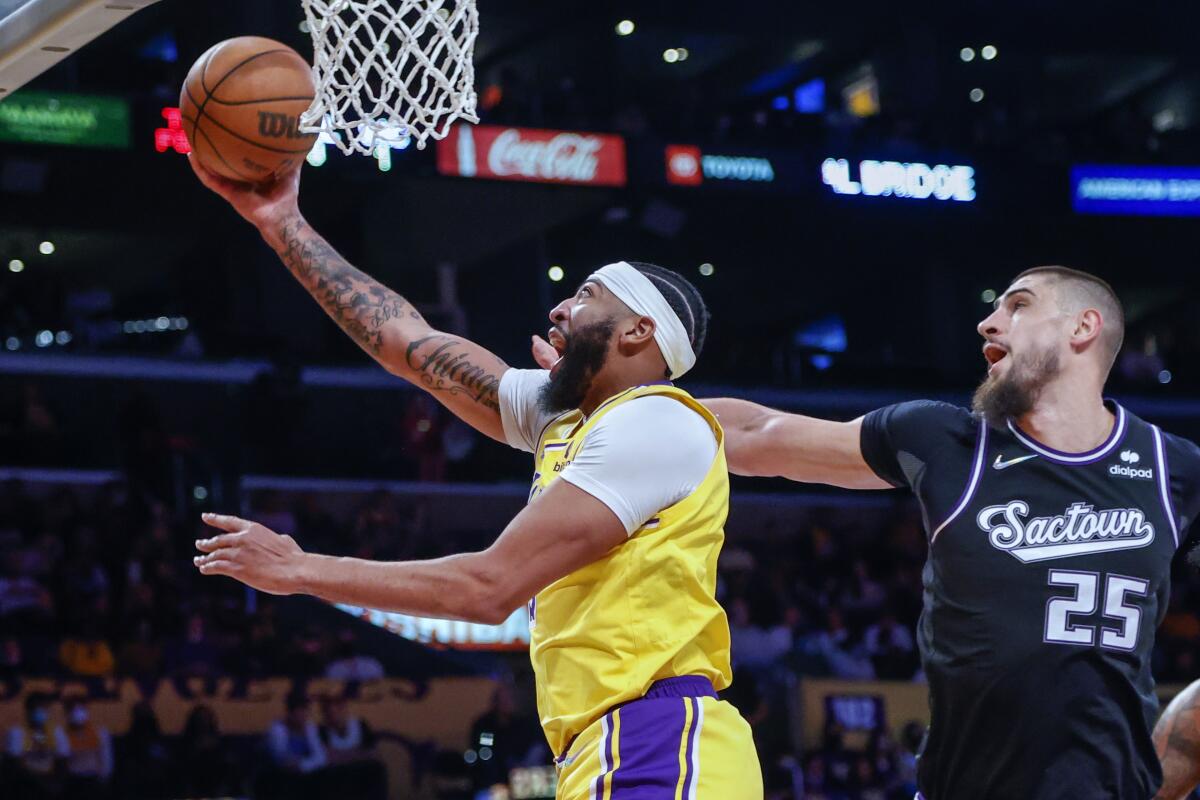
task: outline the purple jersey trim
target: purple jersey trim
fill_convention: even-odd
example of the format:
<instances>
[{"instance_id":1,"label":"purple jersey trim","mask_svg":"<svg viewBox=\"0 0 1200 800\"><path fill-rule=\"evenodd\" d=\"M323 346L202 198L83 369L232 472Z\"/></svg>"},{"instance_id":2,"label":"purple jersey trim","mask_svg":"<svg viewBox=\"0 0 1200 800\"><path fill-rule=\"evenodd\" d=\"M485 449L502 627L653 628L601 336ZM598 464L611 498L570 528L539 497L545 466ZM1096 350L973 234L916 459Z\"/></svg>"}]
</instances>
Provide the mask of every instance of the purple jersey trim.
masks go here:
<instances>
[{"instance_id":1,"label":"purple jersey trim","mask_svg":"<svg viewBox=\"0 0 1200 800\"><path fill-rule=\"evenodd\" d=\"M1158 465L1158 483L1161 501L1170 524L1176 549L1178 549L1180 543L1178 529L1174 507L1170 492L1170 485L1168 467L1162 433L1157 426L1152 425L1151 428L1154 440L1156 458Z\"/></svg>"},{"instance_id":2,"label":"purple jersey trim","mask_svg":"<svg viewBox=\"0 0 1200 800\"><path fill-rule=\"evenodd\" d=\"M935 540L939 533L959 516L969 503L973 497L981 480L987 447L988 429L986 421L980 420L980 431L977 441L970 478L957 505L948 518L939 525L933 532L930 539L931 543Z\"/></svg>"},{"instance_id":3,"label":"purple jersey trim","mask_svg":"<svg viewBox=\"0 0 1200 800\"><path fill-rule=\"evenodd\" d=\"M1106 441L1092 450L1081 453L1069 453L1051 448L1021 431L1011 419L1008 422L1008 428L1021 443L1049 460L1066 465L1089 465L1101 460L1119 445L1124 436L1127 426L1126 413L1119 404L1113 403L1116 417L1116 422Z\"/></svg>"}]
</instances>

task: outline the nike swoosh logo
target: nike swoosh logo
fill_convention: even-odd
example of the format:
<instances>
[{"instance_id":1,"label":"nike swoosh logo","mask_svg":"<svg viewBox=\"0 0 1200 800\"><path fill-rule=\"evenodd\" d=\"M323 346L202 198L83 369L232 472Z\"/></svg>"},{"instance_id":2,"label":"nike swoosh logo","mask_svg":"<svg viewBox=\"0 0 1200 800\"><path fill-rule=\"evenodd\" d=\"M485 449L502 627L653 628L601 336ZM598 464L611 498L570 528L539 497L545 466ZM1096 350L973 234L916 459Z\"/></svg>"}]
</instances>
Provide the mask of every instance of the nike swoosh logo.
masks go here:
<instances>
[{"instance_id":1,"label":"nike swoosh logo","mask_svg":"<svg viewBox=\"0 0 1200 800\"><path fill-rule=\"evenodd\" d=\"M1003 470L1018 464L1038 457L1038 454L1032 454L1004 461L1002 455L998 455L993 464L994 469L999 470Z\"/></svg>"}]
</instances>

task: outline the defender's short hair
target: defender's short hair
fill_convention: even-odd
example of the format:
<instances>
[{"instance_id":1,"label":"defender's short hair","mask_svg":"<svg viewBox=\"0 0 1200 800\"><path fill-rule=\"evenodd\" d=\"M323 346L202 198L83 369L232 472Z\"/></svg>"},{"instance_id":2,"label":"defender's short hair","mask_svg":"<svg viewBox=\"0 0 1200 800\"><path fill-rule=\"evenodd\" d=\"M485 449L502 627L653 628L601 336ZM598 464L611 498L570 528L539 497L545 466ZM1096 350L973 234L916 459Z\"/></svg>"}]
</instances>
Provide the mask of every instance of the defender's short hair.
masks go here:
<instances>
[{"instance_id":1,"label":"defender's short hair","mask_svg":"<svg viewBox=\"0 0 1200 800\"><path fill-rule=\"evenodd\" d=\"M1066 311L1074 313L1089 308L1100 310L1104 323L1100 341L1107 360L1107 369L1111 369L1123 344L1125 328L1125 317L1123 305L1111 285L1099 277L1089 273L1058 265L1035 267L1024 271L1014 279L1013 283L1030 275L1047 276L1053 283L1058 293L1059 304Z\"/></svg>"}]
</instances>

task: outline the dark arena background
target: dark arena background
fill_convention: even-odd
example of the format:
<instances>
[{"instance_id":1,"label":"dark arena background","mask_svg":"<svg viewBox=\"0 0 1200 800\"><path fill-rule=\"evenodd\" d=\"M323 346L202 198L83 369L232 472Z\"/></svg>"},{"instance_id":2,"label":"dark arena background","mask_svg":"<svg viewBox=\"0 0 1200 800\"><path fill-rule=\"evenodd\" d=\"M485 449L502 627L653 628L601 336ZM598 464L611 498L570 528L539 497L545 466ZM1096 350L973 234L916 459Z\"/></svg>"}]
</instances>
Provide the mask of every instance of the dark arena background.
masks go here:
<instances>
[{"instance_id":1,"label":"dark arena background","mask_svg":"<svg viewBox=\"0 0 1200 800\"><path fill-rule=\"evenodd\" d=\"M527 500L530 458L479 436L422 393L376 366L329 321L252 229L198 182L188 167L177 98L190 64L218 40L254 33L313 53L298 0L165 0L140 11L16 91L0 95L0 732L5 734L0 796L61 798L338 797L493 800L554 797L555 768L537 722L524 609L494 628L337 608L310 598L265 596L226 578L201 578L190 563L203 511L235 513L291 535L307 550L388 560L429 558L486 547ZM547 330L546 313L597 266L627 258L680 270L700 288L713 314L707 350L682 385L698 397L730 395L816 416L847 420L900 399L931 397L966 405L986 369L975 328L1014 275L1037 264L1063 264L1104 276L1126 302L1129 331L1106 392L1137 414L1192 440L1200 436L1200 68L1195 39L1200 13L1186 4L950 3L482 2L475 60L480 126L456 125L446 140L352 157L321 141L305 165L301 201L306 217L352 262L410 299L434 326L479 340L512 366L531 367L530 335ZM919 509L905 492L852 492L736 477L717 590L731 625L735 684L725 694L752 725L770 798L913 798L915 753L930 712L914 643L926 546ZM1164 700L1200 675L1200 577L1179 558L1153 669ZM22 731L45 715L55 740L49 772L21 747ZM571 141L575 158L536 160L527 153ZM23 4L0 0L3 16Z\"/></svg>"}]
</instances>

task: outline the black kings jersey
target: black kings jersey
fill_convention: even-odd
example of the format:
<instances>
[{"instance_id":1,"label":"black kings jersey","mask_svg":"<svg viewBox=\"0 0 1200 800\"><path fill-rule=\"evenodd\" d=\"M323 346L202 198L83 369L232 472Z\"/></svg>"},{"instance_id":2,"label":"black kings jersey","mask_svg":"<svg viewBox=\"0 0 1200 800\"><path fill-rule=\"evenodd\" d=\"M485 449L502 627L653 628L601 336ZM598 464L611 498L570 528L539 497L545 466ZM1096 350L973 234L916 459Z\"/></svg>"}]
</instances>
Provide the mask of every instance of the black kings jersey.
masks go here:
<instances>
[{"instance_id":1,"label":"black kings jersey","mask_svg":"<svg viewBox=\"0 0 1200 800\"><path fill-rule=\"evenodd\" d=\"M931 723L918 766L918 785L925 800L1056 800L1060 798L1148 800L1160 786L1161 773L1150 735L1158 711L1149 664L1155 630L1167 607L1170 563L1200 503L1200 450L1191 442L1169 435L1111 403L1116 420L1110 439L1091 452L1069 455L1042 445L1012 425L998 431L960 407L919 400L880 409L864 418L861 443L864 457L880 478L916 493L929 537L929 556L923 573L924 599L917 635L930 693Z\"/></svg>"}]
</instances>

